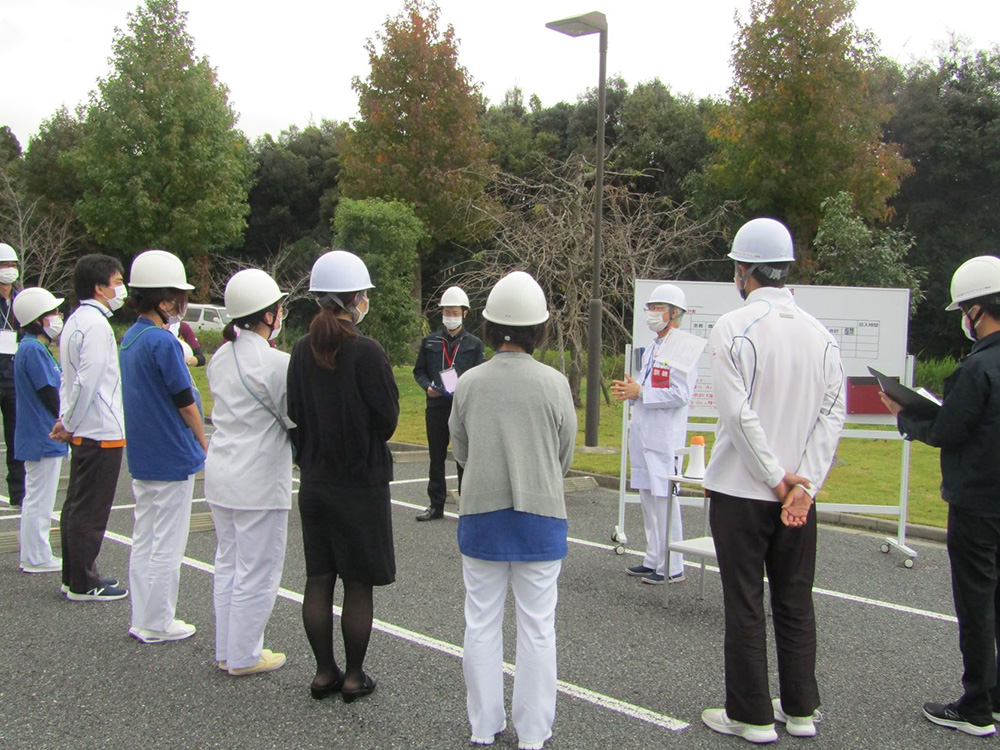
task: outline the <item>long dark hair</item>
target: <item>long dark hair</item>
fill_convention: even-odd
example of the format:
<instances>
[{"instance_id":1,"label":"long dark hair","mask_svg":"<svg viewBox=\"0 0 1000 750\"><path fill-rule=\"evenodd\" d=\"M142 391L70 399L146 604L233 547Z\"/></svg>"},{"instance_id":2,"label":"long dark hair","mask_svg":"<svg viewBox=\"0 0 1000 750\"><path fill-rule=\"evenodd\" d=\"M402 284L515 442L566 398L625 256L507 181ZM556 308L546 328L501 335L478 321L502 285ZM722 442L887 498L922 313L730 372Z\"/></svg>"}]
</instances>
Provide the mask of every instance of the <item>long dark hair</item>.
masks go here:
<instances>
[{"instance_id":1,"label":"long dark hair","mask_svg":"<svg viewBox=\"0 0 1000 750\"><path fill-rule=\"evenodd\" d=\"M337 303L331 298L336 297L343 305L343 309L349 309L359 301L358 297L362 292L352 293L328 294L321 301L320 309L311 322L309 327L310 345L313 355L320 367L332 371L336 368L336 357L341 345L358 336L355 327L337 316Z\"/></svg>"}]
</instances>

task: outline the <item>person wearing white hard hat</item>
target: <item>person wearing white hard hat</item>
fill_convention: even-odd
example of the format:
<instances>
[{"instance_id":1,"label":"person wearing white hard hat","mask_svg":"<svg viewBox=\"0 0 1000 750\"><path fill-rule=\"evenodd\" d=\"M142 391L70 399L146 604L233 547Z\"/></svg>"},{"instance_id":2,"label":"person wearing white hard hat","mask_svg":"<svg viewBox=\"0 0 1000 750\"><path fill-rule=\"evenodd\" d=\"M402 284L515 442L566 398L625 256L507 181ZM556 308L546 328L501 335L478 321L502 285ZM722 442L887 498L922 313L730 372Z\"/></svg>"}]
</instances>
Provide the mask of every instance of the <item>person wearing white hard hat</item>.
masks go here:
<instances>
[{"instance_id":1,"label":"person wearing white hard hat","mask_svg":"<svg viewBox=\"0 0 1000 750\"><path fill-rule=\"evenodd\" d=\"M845 416L845 382L837 341L819 321L797 306L790 291L783 287L795 254L788 228L772 218L758 218L744 224L734 237L730 258L735 262L734 281L745 305L718 318L709 339L715 405L719 413L717 437L703 481L710 500L710 520L721 575L725 614L725 707L703 711L702 721L714 731L758 743L777 741L775 721L783 722L791 736L814 736L820 699L816 675L816 631L812 595L816 553L816 513L812 501L830 469ZM768 577L778 666L779 698L771 698L768 674L763 582Z\"/></svg>"},{"instance_id":2,"label":"person wearing white hard hat","mask_svg":"<svg viewBox=\"0 0 1000 750\"><path fill-rule=\"evenodd\" d=\"M51 521L63 459L68 453L68 446L51 438L50 431L59 414L59 393L61 370L58 362L49 349L49 345L57 339L64 325L59 308L65 300L57 298L45 289L35 287L22 290L14 300L14 312L23 333L14 367L18 417L13 449L18 459L24 461L26 473L26 491L22 507L20 527L20 569L27 573L62 572L62 559L53 555L49 539Z\"/></svg>"},{"instance_id":3,"label":"person wearing white hard hat","mask_svg":"<svg viewBox=\"0 0 1000 750\"><path fill-rule=\"evenodd\" d=\"M125 441L118 348L109 320L127 297L121 263L112 256L90 254L78 259L73 272L74 292L80 303L67 320L60 336L60 360L62 368L62 382L60 392L60 416L50 434L53 439L71 444L70 477L60 519L61 550L63 566L61 590L69 600L106 602L124 599L129 594L116 578L100 576L97 562L118 483Z\"/></svg>"},{"instance_id":4,"label":"person wearing white hard hat","mask_svg":"<svg viewBox=\"0 0 1000 750\"><path fill-rule=\"evenodd\" d=\"M230 320L223 332L224 342L208 363L207 374L213 399L212 421L215 429L210 440L205 469L205 496L211 511L217 538L214 579L216 630L215 660L220 668L238 676L274 671L285 663L286 655L263 648L264 631L274 606L283 567L292 488L292 452L289 431L295 426L287 417L286 386L289 355L268 345L280 333L285 295L270 275L260 269L245 269L232 276L225 287L225 309Z\"/></svg>"},{"instance_id":5,"label":"person wearing white hard hat","mask_svg":"<svg viewBox=\"0 0 1000 750\"><path fill-rule=\"evenodd\" d=\"M190 289L182 260L164 250L147 250L133 259L129 280L131 304L138 317L122 338L120 357L128 459L135 499L133 541L130 557L130 581L132 613L129 635L146 645L189 638L197 628L175 617L181 565L188 536L195 475L203 469L207 445L202 420L179 342L166 328L183 318Z\"/></svg>"},{"instance_id":6,"label":"person wearing white hard hat","mask_svg":"<svg viewBox=\"0 0 1000 750\"><path fill-rule=\"evenodd\" d=\"M555 717L557 682L555 620L558 578L567 549L568 524L562 480L571 467L578 420L566 377L533 358L532 353L544 342L549 314L543 289L528 273L515 271L502 278L491 290L483 313L485 339L497 351L491 360L470 371L458 381L449 425L456 459L466 467L458 527L458 540L466 592L463 666L472 744L490 745L505 726L502 623L508 584L512 585L516 605L517 639L512 715L520 749L541 748L551 736Z\"/></svg>"},{"instance_id":7,"label":"person wearing white hard hat","mask_svg":"<svg viewBox=\"0 0 1000 750\"><path fill-rule=\"evenodd\" d=\"M25 468L23 462L17 459L13 449L16 426L16 391L14 373L14 355L18 347L17 335L18 323L12 306L13 286L19 277L19 259L13 247L5 243L0 243L0 413L3 419L4 439L6 447L7 482L10 506L20 507L25 494Z\"/></svg>"},{"instance_id":8,"label":"person wearing white hard hat","mask_svg":"<svg viewBox=\"0 0 1000 750\"><path fill-rule=\"evenodd\" d=\"M644 306L648 327L654 334L654 341L644 349L638 381L625 374L625 380L614 380L611 389L618 401L632 401L632 413L629 431L630 485L639 492L647 544L642 563L628 568L627 573L649 584L678 583L685 580L682 554L672 553L668 566L666 556L667 513L672 514L671 542L679 542L683 537L679 499L674 492L670 477L678 473L676 450L685 446L688 414L695 378L674 367L660 351L672 329L678 328L688 307L683 290L673 284L663 284L656 287Z\"/></svg>"},{"instance_id":9,"label":"person wearing white hard hat","mask_svg":"<svg viewBox=\"0 0 1000 750\"><path fill-rule=\"evenodd\" d=\"M971 352L945 380L942 405L933 417L905 409L882 393L882 401L896 418L899 431L906 438L940 448L941 496L948 505L947 540L955 609L958 622L958 641L963 660L962 697L951 703L925 702L923 715L933 723L981 737L997 732L993 722L1000 711L1000 689L997 685L998 625L1000 621L1000 531L1000 464L997 445L1000 432L1000 258L986 255L973 258L962 264L952 276L950 311L961 311L960 325L966 337L973 342Z\"/></svg>"},{"instance_id":10,"label":"person wearing white hard hat","mask_svg":"<svg viewBox=\"0 0 1000 750\"><path fill-rule=\"evenodd\" d=\"M318 666L309 690L316 700L338 692L346 703L374 692L377 683L363 668L373 622L373 587L394 583L396 570L392 530L389 484L393 473L388 442L396 428L399 414L398 390L387 355L376 341L361 334L358 327L371 307L367 291L375 287L362 259L347 251L335 250L323 254L313 265L309 287L320 307L306 334L293 346L288 373L288 416L296 425L293 441L301 478L298 500L302 524L307 577L303 600L303 623ZM343 586L341 625L346 663L343 670L337 665L332 641L334 589L339 576Z\"/></svg>"},{"instance_id":11,"label":"person wearing white hard hat","mask_svg":"<svg viewBox=\"0 0 1000 750\"><path fill-rule=\"evenodd\" d=\"M455 382L463 373L485 361L483 342L465 329L464 322L470 307L468 296L459 286L452 286L445 290L440 301L443 329L430 334L421 341L413 371L415 380L427 394L425 413L425 421L430 459L427 491L430 502L429 507L416 517L416 521L428 521L443 518L447 492L445 466L450 438L448 426ZM457 467L459 493L462 485L463 468L459 463Z\"/></svg>"}]
</instances>

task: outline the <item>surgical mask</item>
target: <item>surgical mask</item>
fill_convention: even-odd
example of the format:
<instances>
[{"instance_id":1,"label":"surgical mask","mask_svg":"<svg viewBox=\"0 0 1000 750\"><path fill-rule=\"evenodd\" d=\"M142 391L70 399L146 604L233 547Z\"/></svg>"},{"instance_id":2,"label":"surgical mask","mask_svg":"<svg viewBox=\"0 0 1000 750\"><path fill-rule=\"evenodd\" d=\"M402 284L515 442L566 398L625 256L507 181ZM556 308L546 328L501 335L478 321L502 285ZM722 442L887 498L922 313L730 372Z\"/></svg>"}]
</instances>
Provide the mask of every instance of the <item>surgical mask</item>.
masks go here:
<instances>
[{"instance_id":1,"label":"surgical mask","mask_svg":"<svg viewBox=\"0 0 1000 750\"><path fill-rule=\"evenodd\" d=\"M271 330L269 336L269 340L273 340L277 338L281 331L282 327L282 323L279 319Z\"/></svg>"},{"instance_id":2,"label":"surgical mask","mask_svg":"<svg viewBox=\"0 0 1000 750\"><path fill-rule=\"evenodd\" d=\"M359 325L368 313L370 309L370 302L366 295L363 300L365 304L365 307L363 311L356 305L354 315L355 319L354 321L355 325Z\"/></svg>"},{"instance_id":3,"label":"surgical mask","mask_svg":"<svg viewBox=\"0 0 1000 750\"><path fill-rule=\"evenodd\" d=\"M745 288L745 277L741 278L739 271L739 267L737 266L734 272L734 282L741 299L745 300L747 296ZM748 272L747 276L749 276Z\"/></svg>"},{"instance_id":4,"label":"surgical mask","mask_svg":"<svg viewBox=\"0 0 1000 750\"><path fill-rule=\"evenodd\" d=\"M125 300L128 296L128 291L126 286L124 284L113 287L115 293L113 297L104 297L108 304L109 309L112 311L118 311L124 304Z\"/></svg>"},{"instance_id":5,"label":"surgical mask","mask_svg":"<svg viewBox=\"0 0 1000 750\"><path fill-rule=\"evenodd\" d=\"M663 319L663 311L650 310L646 312L646 322L648 329L655 333L659 333L670 324Z\"/></svg>"},{"instance_id":6,"label":"surgical mask","mask_svg":"<svg viewBox=\"0 0 1000 750\"><path fill-rule=\"evenodd\" d=\"M0 270L0 284L9 285L15 283L19 277L19 272L17 268L4 268Z\"/></svg>"},{"instance_id":7,"label":"surgical mask","mask_svg":"<svg viewBox=\"0 0 1000 750\"><path fill-rule=\"evenodd\" d=\"M43 330L50 340L55 340L59 335L63 329L64 322L60 316L53 316L48 318L43 324Z\"/></svg>"},{"instance_id":8,"label":"surgical mask","mask_svg":"<svg viewBox=\"0 0 1000 750\"><path fill-rule=\"evenodd\" d=\"M452 331L461 327L463 320L461 316L442 316L442 323L447 330Z\"/></svg>"},{"instance_id":9,"label":"surgical mask","mask_svg":"<svg viewBox=\"0 0 1000 750\"><path fill-rule=\"evenodd\" d=\"M967 313L963 312L961 319L961 326L964 334L971 342L976 342L978 338L974 325Z\"/></svg>"}]
</instances>

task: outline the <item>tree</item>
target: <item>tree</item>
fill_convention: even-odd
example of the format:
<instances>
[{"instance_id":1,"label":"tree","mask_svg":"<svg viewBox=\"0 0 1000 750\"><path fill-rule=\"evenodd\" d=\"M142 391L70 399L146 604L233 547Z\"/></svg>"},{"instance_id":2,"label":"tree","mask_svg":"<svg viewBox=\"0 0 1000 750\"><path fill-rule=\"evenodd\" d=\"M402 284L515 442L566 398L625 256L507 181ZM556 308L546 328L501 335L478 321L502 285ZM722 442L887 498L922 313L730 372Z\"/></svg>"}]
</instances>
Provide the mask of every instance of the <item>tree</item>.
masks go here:
<instances>
[{"instance_id":1,"label":"tree","mask_svg":"<svg viewBox=\"0 0 1000 750\"><path fill-rule=\"evenodd\" d=\"M359 96L360 117L348 141L343 163L342 192L353 198L380 197L412 204L417 216L423 221L434 240L440 243L463 235L464 228L453 220L457 203L481 194L488 174L488 147L479 132L480 97L466 70L458 62L458 43L451 25L440 32L438 6L415 0L406 0L402 13L386 20L384 30L366 43L371 69L366 79L355 78L352 85Z\"/></svg>"},{"instance_id":2,"label":"tree","mask_svg":"<svg viewBox=\"0 0 1000 750\"><path fill-rule=\"evenodd\" d=\"M932 270L927 282L927 298L910 324L911 351L940 356L968 350L955 318L941 313L950 300L950 276L961 263L974 256L988 253L995 254L1000 246L997 218L1000 214L1000 47L975 52L954 41L937 62L920 62L909 68L899 92L889 132L902 146L903 153L916 166L915 174L904 182L894 204L900 226L904 223L918 238L913 253L915 262Z\"/></svg>"},{"instance_id":3,"label":"tree","mask_svg":"<svg viewBox=\"0 0 1000 750\"><path fill-rule=\"evenodd\" d=\"M907 256L915 245L915 238L904 229L873 229L868 227L854 206L852 196L845 191L821 203L823 214L814 243L817 259L817 269L812 280L820 284L849 286L907 288L911 290L910 306L912 314L924 297L922 285L927 276L926 270L910 267Z\"/></svg>"},{"instance_id":4,"label":"tree","mask_svg":"<svg viewBox=\"0 0 1000 750\"><path fill-rule=\"evenodd\" d=\"M530 271L544 289L550 308L549 339L560 354L562 371L568 376L575 402L580 405L580 388L586 360L588 302L592 296L594 169L578 154L563 162L549 162L544 171L531 178L499 173L490 189L492 212L478 205L472 208L493 228L494 240L451 278L471 295L484 298L494 283L509 270ZM680 278L707 255L727 206L719 207L713 215L697 222L688 217L687 208L650 194L632 192L618 181L605 188L605 210L602 228L602 300L605 318L604 350L618 355L631 337L631 293L635 278Z\"/></svg>"},{"instance_id":5,"label":"tree","mask_svg":"<svg viewBox=\"0 0 1000 750\"><path fill-rule=\"evenodd\" d=\"M737 19L738 31L732 58L735 82L730 90L730 106L711 133L718 149L707 170L707 183L712 191L702 199L714 200L719 196L742 200L747 215L771 215L785 220L803 251L818 226L821 202L843 190L852 193L859 213L869 222L889 218L889 201L898 189L900 179L912 170L895 145L883 142L882 127L890 115L887 105L871 96L872 77L879 66L876 43L870 33L859 31L852 18L856 0L751 0L747 23Z\"/></svg>"},{"instance_id":6,"label":"tree","mask_svg":"<svg viewBox=\"0 0 1000 750\"><path fill-rule=\"evenodd\" d=\"M179 11L176 0L146 0L145 6L128 15L128 31L117 30L113 45L112 74L98 82L98 91L91 94L83 140L72 158L84 190L76 209L89 230L104 248L126 257L149 247L165 247L188 261L203 292L208 290L209 253L227 248L241 238L247 213L247 182L250 166L245 139L235 127L236 116L228 103L228 89L219 82L207 59L195 57L193 40L185 28L186 14Z\"/></svg>"},{"instance_id":7,"label":"tree","mask_svg":"<svg viewBox=\"0 0 1000 750\"><path fill-rule=\"evenodd\" d=\"M379 341L386 350L391 360L398 363L411 360L409 346L420 330L418 303L412 296L412 280L419 263L418 247L427 240L426 230L411 208L399 202L370 199L359 201L341 198L335 218L336 244L358 255L365 261L376 287L371 294L371 311L364 322L365 333Z\"/></svg>"},{"instance_id":8,"label":"tree","mask_svg":"<svg viewBox=\"0 0 1000 750\"><path fill-rule=\"evenodd\" d=\"M22 151L20 143L15 135L8 125L0 127L0 168L5 167L12 163L19 161L22 155Z\"/></svg>"}]
</instances>

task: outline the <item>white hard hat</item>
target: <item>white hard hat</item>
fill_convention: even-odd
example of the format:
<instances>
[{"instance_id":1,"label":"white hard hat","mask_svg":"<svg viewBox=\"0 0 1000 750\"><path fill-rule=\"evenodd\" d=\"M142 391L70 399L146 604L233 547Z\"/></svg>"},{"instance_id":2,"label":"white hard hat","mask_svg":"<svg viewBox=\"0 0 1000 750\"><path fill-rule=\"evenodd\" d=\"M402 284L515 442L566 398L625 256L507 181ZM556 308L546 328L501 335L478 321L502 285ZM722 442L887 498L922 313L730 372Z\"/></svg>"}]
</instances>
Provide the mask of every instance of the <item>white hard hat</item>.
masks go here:
<instances>
[{"instance_id":1,"label":"white hard hat","mask_svg":"<svg viewBox=\"0 0 1000 750\"><path fill-rule=\"evenodd\" d=\"M788 229L779 221L768 218L758 218L745 223L738 231L734 238L729 258L742 263L767 265L765 264L795 261L792 237Z\"/></svg>"},{"instance_id":2,"label":"white hard hat","mask_svg":"<svg viewBox=\"0 0 1000 750\"><path fill-rule=\"evenodd\" d=\"M19 259L14 249L11 245L4 243L0 243L0 262L19 262Z\"/></svg>"},{"instance_id":3,"label":"white hard hat","mask_svg":"<svg viewBox=\"0 0 1000 750\"><path fill-rule=\"evenodd\" d=\"M271 276L262 270L256 269L246 269L238 272L231 277L225 288L224 297L227 317L236 320L266 309L286 296Z\"/></svg>"},{"instance_id":4,"label":"white hard hat","mask_svg":"<svg viewBox=\"0 0 1000 750\"><path fill-rule=\"evenodd\" d=\"M680 288L672 284L661 284L655 288L646 303L648 305L652 303L662 303L669 304L685 312L687 311L687 306L685 294Z\"/></svg>"},{"instance_id":5,"label":"white hard hat","mask_svg":"<svg viewBox=\"0 0 1000 750\"><path fill-rule=\"evenodd\" d=\"M13 314L21 326L34 322L47 313L53 312L64 302L64 298L57 298L48 291L39 287L24 288L13 300Z\"/></svg>"},{"instance_id":6,"label":"white hard hat","mask_svg":"<svg viewBox=\"0 0 1000 750\"><path fill-rule=\"evenodd\" d=\"M483 318L494 323L513 326L531 326L541 324L549 318L544 292L540 286L530 274L520 271L515 271L507 275L497 282L489 294L483 314Z\"/></svg>"},{"instance_id":7,"label":"white hard hat","mask_svg":"<svg viewBox=\"0 0 1000 750\"><path fill-rule=\"evenodd\" d=\"M332 250L319 257L312 267L309 292L355 292L374 288L369 272L364 262L355 254L342 250Z\"/></svg>"},{"instance_id":8,"label":"white hard hat","mask_svg":"<svg viewBox=\"0 0 1000 750\"><path fill-rule=\"evenodd\" d=\"M459 286L451 286L443 293L438 307L445 307L454 306L463 307L467 309L471 306L467 295Z\"/></svg>"},{"instance_id":9,"label":"white hard hat","mask_svg":"<svg viewBox=\"0 0 1000 750\"><path fill-rule=\"evenodd\" d=\"M946 307L947 311L958 310L961 303L990 295L1000 295L1000 258L988 255L973 258L963 263L954 273L951 282L951 292L952 302Z\"/></svg>"},{"instance_id":10,"label":"white hard hat","mask_svg":"<svg viewBox=\"0 0 1000 750\"><path fill-rule=\"evenodd\" d=\"M133 260L128 285L133 288L165 288L189 291L196 288L187 282L185 267L182 261L175 255L167 251L154 249L142 252Z\"/></svg>"}]
</instances>

